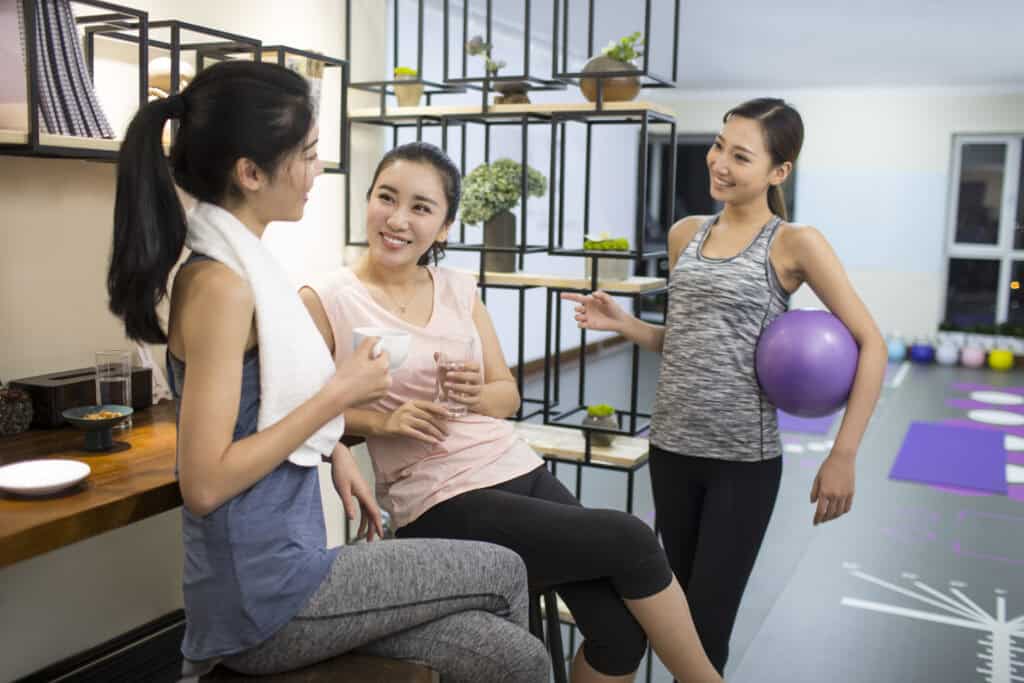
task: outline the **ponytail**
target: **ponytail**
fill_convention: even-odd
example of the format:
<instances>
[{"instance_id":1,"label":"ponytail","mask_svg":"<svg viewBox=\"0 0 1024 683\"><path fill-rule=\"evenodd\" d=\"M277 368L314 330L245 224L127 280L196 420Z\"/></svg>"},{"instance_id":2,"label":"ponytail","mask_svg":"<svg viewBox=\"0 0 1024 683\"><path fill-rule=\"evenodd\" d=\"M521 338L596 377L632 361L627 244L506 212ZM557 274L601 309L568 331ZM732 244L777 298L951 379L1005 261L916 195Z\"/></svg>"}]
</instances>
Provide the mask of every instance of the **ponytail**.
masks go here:
<instances>
[{"instance_id":1,"label":"ponytail","mask_svg":"<svg viewBox=\"0 0 1024 683\"><path fill-rule=\"evenodd\" d=\"M128 128L118 160L113 243L107 281L110 310L124 321L128 338L153 343L166 343L166 335L157 318L156 307L167 294L168 278L183 248L187 232L186 217L174 185L201 202L221 204L229 197L242 195L230 177L238 158L249 158L272 178L287 155L297 151L314 123L313 106L305 78L280 65L244 60L224 60L202 70L182 93L141 106ZM169 119L180 119L180 126L171 150L170 163L165 159L160 137Z\"/></svg>"},{"instance_id":2,"label":"ponytail","mask_svg":"<svg viewBox=\"0 0 1024 683\"><path fill-rule=\"evenodd\" d=\"M768 205L773 214L777 215L785 221L789 220L785 199L785 194L781 185L774 185L769 188L768 195Z\"/></svg>"},{"instance_id":3,"label":"ponytail","mask_svg":"<svg viewBox=\"0 0 1024 683\"><path fill-rule=\"evenodd\" d=\"M184 211L174 187L169 166L164 156L161 139L165 123L182 113L184 100L179 96L149 102L139 110L128 127L118 159L113 244L107 280L110 311L124 320L127 337L151 343L166 343L167 339L156 314L156 307L167 294L167 280L183 248L187 229Z\"/></svg>"}]
</instances>

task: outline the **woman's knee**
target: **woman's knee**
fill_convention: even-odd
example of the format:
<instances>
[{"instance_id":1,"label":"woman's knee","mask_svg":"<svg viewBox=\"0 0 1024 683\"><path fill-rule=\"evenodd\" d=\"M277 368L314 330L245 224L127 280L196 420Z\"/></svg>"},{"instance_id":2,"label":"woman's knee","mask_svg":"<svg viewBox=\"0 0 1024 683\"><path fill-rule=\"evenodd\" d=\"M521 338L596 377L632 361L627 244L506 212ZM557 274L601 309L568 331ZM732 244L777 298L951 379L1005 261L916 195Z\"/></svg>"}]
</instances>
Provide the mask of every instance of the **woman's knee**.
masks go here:
<instances>
[{"instance_id":1,"label":"woman's knee","mask_svg":"<svg viewBox=\"0 0 1024 683\"><path fill-rule=\"evenodd\" d=\"M615 511L606 511L608 515L606 520L608 532L613 534L604 547L613 549L623 563L611 578L613 583L621 596L628 599L636 599L650 596L664 589L672 581L672 573L667 557L654 532L643 520L631 514Z\"/></svg>"},{"instance_id":2,"label":"woman's knee","mask_svg":"<svg viewBox=\"0 0 1024 683\"><path fill-rule=\"evenodd\" d=\"M582 645L583 654L588 664L597 671L607 676L624 676L637 670L647 650L647 640L646 635L638 623L633 618L623 618L613 627L607 630L614 633L614 637L588 637Z\"/></svg>"}]
</instances>

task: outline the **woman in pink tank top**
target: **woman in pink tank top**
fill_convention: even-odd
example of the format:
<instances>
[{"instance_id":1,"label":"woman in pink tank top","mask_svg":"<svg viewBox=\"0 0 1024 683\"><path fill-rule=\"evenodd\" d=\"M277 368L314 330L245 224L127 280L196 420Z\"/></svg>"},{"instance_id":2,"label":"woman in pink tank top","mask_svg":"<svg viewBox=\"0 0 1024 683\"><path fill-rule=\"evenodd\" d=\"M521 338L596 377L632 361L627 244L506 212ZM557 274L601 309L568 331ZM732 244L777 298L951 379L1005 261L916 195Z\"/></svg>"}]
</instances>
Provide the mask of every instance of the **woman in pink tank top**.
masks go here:
<instances>
[{"instance_id":1,"label":"woman in pink tank top","mask_svg":"<svg viewBox=\"0 0 1024 683\"><path fill-rule=\"evenodd\" d=\"M533 590L554 588L569 607L585 639L572 663L572 681L631 680L646 650L647 640L677 679L698 682L722 681L704 652L693 625L686 599L652 530L638 518L620 511L583 508L504 419L516 413L521 399L487 310L479 298L474 278L437 266L459 203L461 175L449 158L435 146L418 142L396 147L381 160L367 196L367 250L356 264L315 279L300 291L302 298L339 363L351 354L354 329L366 326L397 329L409 334L409 354L395 371L387 397L345 412L347 433L365 435L376 474L378 499L391 513L401 538L427 537L487 541L514 550L525 560ZM466 415L451 417L447 408L436 401L437 371L435 356L451 334L473 339L474 358L459 372L447 372L447 394L466 407Z\"/></svg>"}]
</instances>

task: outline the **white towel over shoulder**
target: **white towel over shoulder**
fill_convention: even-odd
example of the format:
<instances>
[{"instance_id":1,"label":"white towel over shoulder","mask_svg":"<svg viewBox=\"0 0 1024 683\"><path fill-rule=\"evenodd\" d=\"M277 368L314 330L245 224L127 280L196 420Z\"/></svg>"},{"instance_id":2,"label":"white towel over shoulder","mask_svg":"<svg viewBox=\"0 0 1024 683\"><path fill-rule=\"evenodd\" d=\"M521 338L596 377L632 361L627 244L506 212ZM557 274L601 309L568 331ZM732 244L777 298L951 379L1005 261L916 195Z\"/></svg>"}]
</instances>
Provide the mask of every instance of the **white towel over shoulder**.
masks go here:
<instances>
[{"instance_id":1,"label":"white towel over shoulder","mask_svg":"<svg viewBox=\"0 0 1024 683\"><path fill-rule=\"evenodd\" d=\"M229 212L215 205L200 202L189 214L187 244L191 250L210 257L231 268L249 283L254 297L259 349L261 393L257 429L262 430L274 424L318 392L335 372L334 362L326 345L285 271L260 240ZM321 463L321 454L330 454L344 431L344 418L340 414L325 425L288 457L291 462L299 466L312 467Z\"/></svg>"}]
</instances>

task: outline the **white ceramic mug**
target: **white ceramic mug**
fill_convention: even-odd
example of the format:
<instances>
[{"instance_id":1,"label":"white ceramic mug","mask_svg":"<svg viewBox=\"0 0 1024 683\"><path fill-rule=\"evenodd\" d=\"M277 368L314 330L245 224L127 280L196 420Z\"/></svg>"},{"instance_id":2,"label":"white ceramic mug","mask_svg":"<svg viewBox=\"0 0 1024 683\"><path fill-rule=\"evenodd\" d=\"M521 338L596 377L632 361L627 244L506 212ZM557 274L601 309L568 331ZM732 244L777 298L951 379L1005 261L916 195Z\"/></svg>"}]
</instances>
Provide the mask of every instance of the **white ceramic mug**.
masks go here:
<instances>
[{"instance_id":1,"label":"white ceramic mug","mask_svg":"<svg viewBox=\"0 0 1024 683\"><path fill-rule=\"evenodd\" d=\"M367 338L378 337L379 339L373 350L373 357L378 356L383 350L389 354L389 369L395 372L404 362L408 353L410 341L410 335L405 331L389 328L367 327L362 327L353 329L353 351Z\"/></svg>"}]
</instances>

